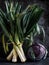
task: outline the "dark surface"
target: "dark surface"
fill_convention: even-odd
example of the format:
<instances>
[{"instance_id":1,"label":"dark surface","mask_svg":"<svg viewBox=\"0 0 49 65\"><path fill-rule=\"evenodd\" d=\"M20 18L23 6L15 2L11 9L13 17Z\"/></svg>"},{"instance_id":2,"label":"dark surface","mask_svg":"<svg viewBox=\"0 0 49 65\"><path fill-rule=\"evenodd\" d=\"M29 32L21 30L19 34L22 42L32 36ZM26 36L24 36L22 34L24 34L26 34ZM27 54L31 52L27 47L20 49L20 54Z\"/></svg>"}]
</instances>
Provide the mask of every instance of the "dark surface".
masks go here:
<instances>
[{"instance_id":1,"label":"dark surface","mask_svg":"<svg viewBox=\"0 0 49 65\"><path fill-rule=\"evenodd\" d=\"M8 63L6 62L7 63L3 62L3 64L1 61L0 65L49 65L49 58L47 58L47 59L36 62L31 62L19 63Z\"/></svg>"}]
</instances>

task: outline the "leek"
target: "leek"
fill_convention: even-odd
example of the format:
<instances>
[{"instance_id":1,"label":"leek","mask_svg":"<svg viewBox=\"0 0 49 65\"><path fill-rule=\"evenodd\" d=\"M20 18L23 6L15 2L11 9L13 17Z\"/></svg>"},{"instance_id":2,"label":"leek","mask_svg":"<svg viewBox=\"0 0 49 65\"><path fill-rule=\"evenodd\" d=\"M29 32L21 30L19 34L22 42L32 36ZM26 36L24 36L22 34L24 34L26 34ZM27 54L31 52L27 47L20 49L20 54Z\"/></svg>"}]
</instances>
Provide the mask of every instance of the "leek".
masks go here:
<instances>
[{"instance_id":1,"label":"leek","mask_svg":"<svg viewBox=\"0 0 49 65\"><path fill-rule=\"evenodd\" d=\"M28 7L25 10L21 11L22 8L21 8L21 5L19 5L19 3L17 3L14 5L13 2L9 2L7 1L5 2L5 6L6 6L6 13L1 10L0 12L1 14L0 14L0 25L1 25L3 31L4 31L4 35L6 35L7 38L7 37L11 44L13 45L13 48L9 55L7 56L7 60L10 61L12 59L12 62L17 62L17 56L19 56L19 58L20 58L21 62L25 62L26 61L26 57L24 53L22 46L23 45L24 39L28 38L28 35L29 35L34 32L34 29L39 19L40 19L40 17L43 11L44 10L36 5L28 5ZM7 28L8 27L8 24L6 28L5 23L4 23L6 19L9 24L10 32ZM5 49L4 51L7 52L5 51L6 50L5 47L7 47L4 45L4 49ZM6 39L4 39L5 41ZM6 44L3 42L4 44ZM2 13L2 12L4 12ZM3 14L3 13L5 13ZM6 14L4 15L4 14ZM8 41L7 42L8 43ZM2 12L1 12L2 11ZM5 17L4 16L5 16ZM4 17L4 18L3 18ZM2 38L3 39L3 38Z\"/></svg>"}]
</instances>

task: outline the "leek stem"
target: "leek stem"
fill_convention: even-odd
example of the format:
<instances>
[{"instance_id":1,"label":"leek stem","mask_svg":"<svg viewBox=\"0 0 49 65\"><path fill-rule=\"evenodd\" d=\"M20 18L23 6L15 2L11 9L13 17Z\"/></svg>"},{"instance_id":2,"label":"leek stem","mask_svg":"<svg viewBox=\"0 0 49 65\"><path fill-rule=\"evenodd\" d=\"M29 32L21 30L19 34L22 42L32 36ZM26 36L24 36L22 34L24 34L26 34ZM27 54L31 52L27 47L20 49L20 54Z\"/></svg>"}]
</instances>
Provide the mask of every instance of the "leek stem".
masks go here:
<instances>
[{"instance_id":1,"label":"leek stem","mask_svg":"<svg viewBox=\"0 0 49 65\"><path fill-rule=\"evenodd\" d=\"M22 44L21 44L18 46L24 58L25 59L26 59L22 46Z\"/></svg>"},{"instance_id":2,"label":"leek stem","mask_svg":"<svg viewBox=\"0 0 49 65\"><path fill-rule=\"evenodd\" d=\"M13 55L12 62L17 62L17 54L14 48L13 51Z\"/></svg>"},{"instance_id":3,"label":"leek stem","mask_svg":"<svg viewBox=\"0 0 49 65\"><path fill-rule=\"evenodd\" d=\"M20 50L18 46L14 45L14 47L21 61L21 62L25 62L26 61L26 57L25 59L24 56Z\"/></svg>"},{"instance_id":4,"label":"leek stem","mask_svg":"<svg viewBox=\"0 0 49 65\"><path fill-rule=\"evenodd\" d=\"M10 61L12 57L13 49L12 50L8 56L7 55L7 60Z\"/></svg>"}]
</instances>

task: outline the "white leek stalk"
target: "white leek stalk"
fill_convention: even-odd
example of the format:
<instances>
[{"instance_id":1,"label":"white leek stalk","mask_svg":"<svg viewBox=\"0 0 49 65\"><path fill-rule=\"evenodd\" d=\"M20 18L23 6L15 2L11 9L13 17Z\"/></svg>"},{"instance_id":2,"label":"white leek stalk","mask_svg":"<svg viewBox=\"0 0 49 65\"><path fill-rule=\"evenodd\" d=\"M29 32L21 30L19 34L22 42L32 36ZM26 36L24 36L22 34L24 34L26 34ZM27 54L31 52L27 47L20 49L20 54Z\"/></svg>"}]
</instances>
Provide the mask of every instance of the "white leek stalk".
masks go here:
<instances>
[{"instance_id":1,"label":"white leek stalk","mask_svg":"<svg viewBox=\"0 0 49 65\"><path fill-rule=\"evenodd\" d=\"M12 58L13 48L12 50L8 56L7 55L7 59L9 62Z\"/></svg>"},{"instance_id":2,"label":"white leek stalk","mask_svg":"<svg viewBox=\"0 0 49 65\"><path fill-rule=\"evenodd\" d=\"M21 62L25 62L26 60L26 59L23 54L17 46L16 47L16 51L21 61Z\"/></svg>"},{"instance_id":3,"label":"white leek stalk","mask_svg":"<svg viewBox=\"0 0 49 65\"><path fill-rule=\"evenodd\" d=\"M22 47L22 44L21 44L18 46L20 50L22 55L23 55L23 57L25 60L26 62L26 58Z\"/></svg>"},{"instance_id":4,"label":"white leek stalk","mask_svg":"<svg viewBox=\"0 0 49 65\"><path fill-rule=\"evenodd\" d=\"M13 51L13 55L12 62L17 62L17 54L14 48Z\"/></svg>"},{"instance_id":5,"label":"white leek stalk","mask_svg":"<svg viewBox=\"0 0 49 65\"><path fill-rule=\"evenodd\" d=\"M12 58L12 62L17 62L17 54L15 50L16 49L12 49L12 50L8 56L7 55L7 59L9 62Z\"/></svg>"}]
</instances>

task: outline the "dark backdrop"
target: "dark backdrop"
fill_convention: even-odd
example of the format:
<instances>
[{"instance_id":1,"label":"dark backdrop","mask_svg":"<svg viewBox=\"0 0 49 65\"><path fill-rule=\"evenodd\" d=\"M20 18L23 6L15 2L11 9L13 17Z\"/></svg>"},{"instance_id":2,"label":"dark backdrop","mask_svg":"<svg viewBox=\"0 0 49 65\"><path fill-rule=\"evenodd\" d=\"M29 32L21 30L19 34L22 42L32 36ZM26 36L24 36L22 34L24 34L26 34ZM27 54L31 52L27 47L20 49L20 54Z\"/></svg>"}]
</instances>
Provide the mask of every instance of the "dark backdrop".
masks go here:
<instances>
[{"instance_id":1,"label":"dark backdrop","mask_svg":"<svg viewBox=\"0 0 49 65\"><path fill-rule=\"evenodd\" d=\"M49 4L48 0L13 0L14 2L17 1L22 4L23 8L25 8L28 4L32 4L35 3L39 5L39 6L44 8L44 14L39 22L39 24L43 26L45 30L46 33L45 42L44 41L45 48L46 46L49 52ZM2 8L5 12L5 7L4 0L0 0L0 8ZM2 34L1 28L0 26L0 39ZM2 45L1 42L1 38L0 41L0 47Z\"/></svg>"}]
</instances>

